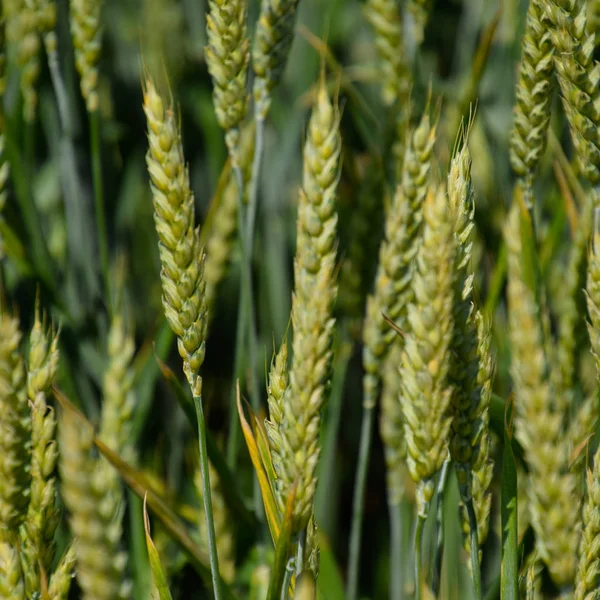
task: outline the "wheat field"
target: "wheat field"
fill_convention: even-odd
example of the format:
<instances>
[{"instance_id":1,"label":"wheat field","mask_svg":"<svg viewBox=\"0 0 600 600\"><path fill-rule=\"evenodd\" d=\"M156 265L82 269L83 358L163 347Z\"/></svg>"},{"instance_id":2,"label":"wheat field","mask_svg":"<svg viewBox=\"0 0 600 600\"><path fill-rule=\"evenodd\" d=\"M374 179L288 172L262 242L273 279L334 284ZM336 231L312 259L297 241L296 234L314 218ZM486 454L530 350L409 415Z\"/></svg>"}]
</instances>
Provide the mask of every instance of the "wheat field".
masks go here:
<instances>
[{"instance_id":1,"label":"wheat field","mask_svg":"<svg viewBox=\"0 0 600 600\"><path fill-rule=\"evenodd\" d=\"M126 599L305 600L600 599L600 165L600 1L591 0L0 0L0 598L8 600Z\"/></svg>"}]
</instances>

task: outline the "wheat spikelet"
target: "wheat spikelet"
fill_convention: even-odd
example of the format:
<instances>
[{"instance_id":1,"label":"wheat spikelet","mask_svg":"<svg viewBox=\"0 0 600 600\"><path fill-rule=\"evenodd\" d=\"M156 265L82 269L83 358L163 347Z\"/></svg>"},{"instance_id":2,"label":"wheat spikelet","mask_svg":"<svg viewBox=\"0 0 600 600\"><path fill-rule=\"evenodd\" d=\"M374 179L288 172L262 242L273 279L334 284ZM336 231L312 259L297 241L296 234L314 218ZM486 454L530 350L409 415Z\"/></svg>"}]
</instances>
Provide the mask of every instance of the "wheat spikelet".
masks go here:
<instances>
[{"instance_id":1,"label":"wheat spikelet","mask_svg":"<svg viewBox=\"0 0 600 600\"><path fill-rule=\"evenodd\" d=\"M283 457L278 450L281 446L282 442L280 432L283 415L283 402L285 393L289 386L288 359L288 348L287 339L284 337L279 350L271 363L268 380L267 395L269 414L269 418L265 421L265 425L270 445L272 449L272 457L276 471L280 471L286 467L281 462Z\"/></svg>"},{"instance_id":2,"label":"wheat spikelet","mask_svg":"<svg viewBox=\"0 0 600 600\"><path fill-rule=\"evenodd\" d=\"M0 597L6 600L23 600L25 597L25 590L21 574L21 569L19 559L18 548L13 539L9 537L8 541L0 541Z\"/></svg>"},{"instance_id":3,"label":"wheat spikelet","mask_svg":"<svg viewBox=\"0 0 600 600\"><path fill-rule=\"evenodd\" d=\"M594 36L586 33L586 10L585 3L578 0L544 0L545 15L551 24L551 38L555 49L554 62L561 92L563 106L569 122L578 166L582 174L592 183L600 182L600 140L599 136L600 112L600 66L593 59L595 41Z\"/></svg>"},{"instance_id":4,"label":"wheat spikelet","mask_svg":"<svg viewBox=\"0 0 600 600\"><path fill-rule=\"evenodd\" d=\"M331 358L334 321L332 314L337 288L335 280L336 235L337 221L335 202L341 144L339 131L340 115L337 106L332 104L322 84L310 119L304 151L303 183L299 196L297 230L297 246L294 269L295 287L292 300L293 356L289 377L290 381L281 403L282 412L277 446L272 446L277 477L277 489L280 508L284 513L285 501L296 484L295 500L293 511L293 531L298 532L306 528L310 516L317 482L315 473L320 453L319 435L320 425L320 411L325 401Z\"/></svg>"},{"instance_id":5,"label":"wheat spikelet","mask_svg":"<svg viewBox=\"0 0 600 600\"><path fill-rule=\"evenodd\" d=\"M571 461L570 470L580 477L584 473L587 460L587 443L594 435L598 421L598 402L596 394L594 393L585 397L581 404L578 407L569 425L567 432L568 445L570 452L569 456ZM573 452L579 453L574 457Z\"/></svg>"},{"instance_id":6,"label":"wheat spikelet","mask_svg":"<svg viewBox=\"0 0 600 600\"><path fill-rule=\"evenodd\" d=\"M246 82L250 53L249 48L250 44L247 34L247 0L210 0L207 21L208 44L205 53L208 68L213 80L213 101L218 122L226 133L226 140L234 166L237 165L238 155L237 148L239 137L239 127L246 114L247 104Z\"/></svg>"},{"instance_id":7,"label":"wheat spikelet","mask_svg":"<svg viewBox=\"0 0 600 600\"><path fill-rule=\"evenodd\" d=\"M123 577L128 555L118 550L122 533L121 526L122 508L111 490L105 490L108 464L100 462L93 452L94 431L70 409L62 410L60 425L60 454L61 492L65 505L69 512L69 524L75 539L75 547L77 558L77 578L84 598L98 600L128 598L130 584Z\"/></svg>"},{"instance_id":8,"label":"wheat spikelet","mask_svg":"<svg viewBox=\"0 0 600 600\"><path fill-rule=\"evenodd\" d=\"M24 518L29 501L31 446L31 421L28 403L24 363L18 352L21 336L18 319L9 315L4 311L0 311L0 540L4 539L5 533L17 531Z\"/></svg>"},{"instance_id":9,"label":"wheat spikelet","mask_svg":"<svg viewBox=\"0 0 600 600\"><path fill-rule=\"evenodd\" d=\"M509 330L512 353L511 374L514 382L517 412L515 417L516 435L524 449L529 464L531 483L529 490L530 517L536 536L536 544L540 557L547 566L554 581L559 585L567 585L573 581L578 538L577 529L578 510L572 506L577 495L574 475L568 472L568 448L562 435L562 415L553 401L554 395L549 377L541 315L534 294L524 279L520 230L521 209L517 196L511 210L505 234L508 251L508 284Z\"/></svg>"},{"instance_id":10,"label":"wheat spikelet","mask_svg":"<svg viewBox=\"0 0 600 600\"><path fill-rule=\"evenodd\" d=\"M597 597L600 580L600 555L598 550L600 545L600 449L594 457L593 470L587 470L587 489L582 512L582 537L579 549L574 598L576 600L592 600Z\"/></svg>"},{"instance_id":11,"label":"wheat spikelet","mask_svg":"<svg viewBox=\"0 0 600 600\"><path fill-rule=\"evenodd\" d=\"M596 46L598 46L600 33L600 0L588 0L587 5L587 31L595 36L595 40Z\"/></svg>"},{"instance_id":12,"label":"wheat spikelet","mask_svg":"<svg viewBox=\"0 0 600 600\"><path fill-rule=\"evenodd\" d=\"M543 0L530 0L527 16L526 27L522 45L522 54L519 72L519 81L516 88L516 102L514 110L514 121L510 136L510 159L513 170L519 176L531 179L546 148L548 127L550 120L553 90L553 48L550 36L550 32L543 21Z\"/></svg>"},{"instance_id":13,"label":"wheat spikelet","mask_svg":"<svg viewBox=\"0 0 600 600\"><path fill-rule=\"evenodd\" d=\"M423 114L420 124L411 134L405 157L402 184L397 189L385 225L385 238L380 248L378 266L373 293L367 299L365 321L363 331L363 364L365 371L363 382L363 406L371 408L375 405L381 384L381 367L395 333L386 322L383 315L393 320L400 329L405 329L406 308L411 299L412 291L410 285L413 271L412 264L417 250L422 221L421 207L426 194L430 173L436 126L431 124L428 110Z\"/></svg>"},{"instance_id":14,"label":"wheat spikelet","mask_svg":"<svg viewBox=\"0 0 600 600\"><path fill-rule=\"evenodd\" d=\"M394 0L368 0L365 5L365 16L373 28L375 35L375 42L381 66L382 99L386 105L392 105L397 102L406 103L408 98L411 82L411 77L404 46L403 33L403 24L399 4Z\"/></svg>"},{"instance_id":15,"label":"wheat spikelet","mask_svg":"<svg viewBox=\"0 0 600 600\"><path fill-rule=\"evenodd\" d=\"M386 466L387 497L390 506L398 506L405 494L406 470L406 445L404 437L404 424L402 408L400 401L401 386L400 367L402 359L402 342L394 340L391 345L388 355L383 366L383 381L381 397L380 432L384 447Z\"/></svg>"},{"instance_id":16,"label":"wheat spikelet","mask_svg":"<svg viewBox=\"0 0 600 600\"><path fill-rule=\"evenodd\" d=\"M207 323L206 313L205 286L203 276L205 257L200 247L199 232L195 227L194 199L190 187L188 170L185 164L180 136L173 109L165 105L151 80L147 78L144 91L144 108L148 125L148 149L146 160L151 182L155 215L155 223L159 241L164 312L173 331L178 337L178 348L184 364L184 371L194 394L200 397L202 382L198 372L204 359Z\"/></svg>"},{"instance_id":17,"label":"wheat spikelet","mask_svg":"<svg viewBox=\"0 0 600 600\"><path fill-rule=\"evenodd\" d=\"M590 251L588 262L587 285L586 289L587 293L587 307L590 319L588 326L592 353L595 359L597 376L600 374L600 242L598 233L594 232L593 240Z\"/></svg>"},{"instance_id":18,"label":"wheat spikelet","mask_svg":"<svg viewBox=\"0 0 600 600\"><path fill-rule=\"evenodd\" d=\"M71 544L61 558L56 568L55 572L51 576L48 588L48 594L49 600L67 600L69 593L72 581L75 575L76 554L75 547Z\"/></svg>"},{"instance_id":19,"label":"wheat spikelet","mask_svg":"<svg viewBox=\"0 0 600 600\"><path fill-rule=\"evenodd\" d=\"M235 541L232 529L231 516L228 512L223 495L219 478L217 473L213 466L209 464L211 495L219 564L220 575L226 583L231 583L235 576ZM201 475L199 467L194 474L194 485L201 501L203 497ZM203 544L207 543L206 521L203 515L199 520L200 533Z\"/></svg>"},{"instance_id":20,"label":"wheat spikelet","mask_svg":"<svg viewBox=\"0 0 600 600\"><path fill-rule=\"evenodd\" d=\"M456 249L452 219L444 188L430 189L423 207L424 221L423 240L417 254L417 267L412 280L414 298L408 309L407 332L402 364L402 392L401 399L404 417L408 468L411 476L417 485L417 509L419 517L423 519L427 516L434 489L434 477L448 456L448 440L451 422L449 414L451 402L451 388L447 380L450 363L450 352L453 330L452 307L454 284L454 257Z\"/></svg>"},{"instance_id":21,"label":"wheat spikelet","mask_svg":"<svg viewBox=\"0 0 600 600\"><path fill-rule=\"evenodd\" d=\"M20 83L23 96L23 116L25 121L29 123L35 121L38 101L38 96L36 88L40 73L40 39L37 29L38 22L36 8L27 2L23 2L20 7L17 14L7 22L9 30L14 28L14 33L17 40L17 62L21 70L20 77Z\"/></svg>"},{"instance_id":22,"label":"wheat spikelet","mask_svg":"<svg viewBox=\"0 0 600 600\"><path fill-rule=\"evenodd\" d=\"M255 75L253 90L257 114L263 120L266 116L270 107L272 90L278 85L285 67L294 36L294 28L299 0L262 0L260 14L257 24L252 52L252 62Z\"/></svg>"},{"instance_id":23,"label":"wheat spikelet","mask_svg":"<svg viewBox=\"0 0 600 600\"><path fill-rule=\"evenodd\" d=\"M26 517L20 530L21 542L21 556L27 596L32 596L39 591L41 571L48 573L53 561L55 549L54 535L58 524L59 516L56 504L56 484L54 475L58 457L58 452L55 438L56 420L53 408L47 404L46 397L55 377L59 359L58 346L58 335L47 330L40 317L38 308L30 337L30 346L28 366L28 394L31 407L32 425L31 495Z\"/></svg>"},{"instance_id":24,"label":"wheat spikelet","mask_svg":"<svg viewBox=\"0 0 600 600\"><path fill-rule=\"evenodd\" d=\"M86 103L87 110L91 113L97 111L99 106L98 89L98 64L101 50L102 36L101 13L104 0L70 0L70 19L71 33L75 54L75 64L81 79L80 83L82 95Z\"/></svg>"}]
</instances>

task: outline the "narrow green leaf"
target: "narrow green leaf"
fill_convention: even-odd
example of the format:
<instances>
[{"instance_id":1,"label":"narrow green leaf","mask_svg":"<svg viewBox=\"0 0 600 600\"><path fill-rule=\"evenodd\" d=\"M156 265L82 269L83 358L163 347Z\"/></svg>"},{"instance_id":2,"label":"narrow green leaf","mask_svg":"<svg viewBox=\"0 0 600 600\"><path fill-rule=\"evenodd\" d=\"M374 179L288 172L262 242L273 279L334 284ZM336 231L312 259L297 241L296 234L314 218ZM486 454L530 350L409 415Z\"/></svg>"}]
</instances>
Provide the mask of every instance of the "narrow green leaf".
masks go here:
<instances>
[{"instance_id":1,"label":"narrow green leaf","mask_svg":"<svg viewBox=\"0 0 600 600\"><path fill-rule=\"evenodd\" d=\"M239 380L236 384L236 396L238 412L242 429L246 443L259 483L268 524L273 541L275 542L279 539L281 526L279 510L268 479L252 429L245 417L241 401L239 386Z\"/></svg>"},{"instance_id":2,"label":"narrow green leaf","mask_svg":"<svg viewBox=\"0 0 600 600\"><path fill-rule=\"evenodd\" d=\"M276 543L275 556L269 584L267 600L279 600L282 596L282 587L285 585L287 564L290 556L290 552L292 529L293 508L296 490L296 485L295 483L287 500L285 514Z\"/></svg>"},{"instance_id":3,"label":"narrow green leaf","mask_svg":"<svg viewBox=\"0 0 600 600\"><path fill-rule=\"evenodd\" d=\"M152 575L159 595L159 600L172 600L167 581L160 559L158 552L152 540L150 532L150 525L147 510L147 493L144 497L143 510L144 523L146 542Z\"/></svg>"},{"instance_id":4,"label":"narrow green leaf","mask_svg":"<svg viewBox=\"0 0 600 600\"><path fill-rule=\"evenodd\" d=\"M518 577L519 569L517 523L517 474L515 458L512 448L512 430L511 419L512 403L507 407L508 423L505 427L504 434L503 468L501 490L502 547L501 570L501 600L518 600Z\"/></svg>"},{"instance_id":5,"label":"narrow green leaf","mask_svg":"<svg viewBox=\"0 0 600 600\"><path fill-rule=\"evenodd\" d=\"M253 430L262 462L264 468L273 494L275 494L275 484L276 476L272 462L267 434L264 424L259 418L253 415Z\"/></svg>"},{"instance_id":6,"label":"narrow green leaf","mask_svg":"<svg viewBox=\"0 0 600 600\"><path fill-rule=\"evenodd\" d=\"M319 532L320 563L319 572L319 576L317 581L319 596L325 600L333 600L337 598L343 598L345 593L343 581L328 539L325 535Z\"/></svg>"}]
</instances>

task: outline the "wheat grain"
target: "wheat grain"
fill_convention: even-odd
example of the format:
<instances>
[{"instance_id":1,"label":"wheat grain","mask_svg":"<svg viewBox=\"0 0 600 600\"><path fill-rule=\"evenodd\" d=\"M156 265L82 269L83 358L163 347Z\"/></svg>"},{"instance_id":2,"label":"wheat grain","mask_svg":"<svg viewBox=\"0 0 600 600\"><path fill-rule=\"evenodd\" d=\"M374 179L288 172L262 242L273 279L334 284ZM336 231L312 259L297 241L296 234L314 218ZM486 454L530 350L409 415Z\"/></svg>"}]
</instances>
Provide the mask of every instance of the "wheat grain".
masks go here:
<instances>
[{"instance_id":1,"label":"wheat grain","mask_svg":"<svg viewBox=\"0 0 600 600\"><path fill-rule=\"evenodd\" d=\"M18 352L21 336L18 319L10 315L3 309L0 313L0 540L4 539L5 533L17 531L24 518L29 501L29 487L31 479L30 467L31 455L31 421L28 403L24 363Z\"/></svg>"},{"instance_id":2,"label":"wheat grain","mask_svg":"<svg viewBox=\"0 0 600 600\"><path fill-rule=\"evenodd\" d=\"M563 106L570 125L577 163L582 174L592 183L600 182L600 140L599 136L600 112L600 66L593 60L593 55L595 43L594 36L586 33L586 4L578 0L544 0L543 4L546 17L551 25L551 38L555 49L554 62L561 92Z\"/></svg>"},{"instance_id":3,"label":"wheat grain","mask_svg":"<svg viewBox=\"0 0 600 600\"><path fill-rule=\"evenodd\" d=\"M284 512L284 502L296 484L296 490L293 511L293 531L300 532L306 527L310 518L317 481L315 473L320 453L319 437L321 408L326 400L327 383L330 367L334 321L332 311L337 291L335 271L337 215L335 209L335 201L341 145L339 130L340 114L337 106L332 104L322 84L310 120L303 156L304 160L302 188L299 195L297 230L297 246L294 270L295 287L292 301L293 351L289 386L282 400L282 416L279 428L279 447L271 449L280 455L280 462L274 461L277 475L277 489L281 511Z\"/></svg>"},{"instance_id":4,"label":"wheat grain","mask_svg":"<svg viewBox=\"0 0 600 600\"><path fill-rule=\"evenodd\" d=\"M272 459L276 473L281 471L286 467L281 461L285 458L279 451L283 442L281 438L280 429L282 423L284 406L283 408L284 396L289 386L288 357L288 348L287 339L284 337L279 350L271 363L268 380L267 394L269 417L265 422L269 443L272 450ZM283 498L281 502L286 502Z\"/></svg>"},{"instance_id":5,"label":"wheat grain","mask_svg":"<svg viewBox=\"0 0 600 600\"><path fill-rule=\"evenodd\" d=\"M80 83L82 95L86 103L87 110L91 113L97 111L99 106L98 87L98 64L101 52L102 34L101 14L104 0L70 0L70 22L73 45L75 52L75 64L81 79Z\"/></svg>"},{"instance_id":6,"label":"wheat grain","mask_svg":"<svg viewBox=\"0 0 600 600\"><path fill-rule=\"evenodd\" d=\"M213 80L213 103L219 124L226 131L226 140L233 165L237 167L238 159L239 127L246 114L247 106L246 80L250 54L250 44L247 34L247 0L210 0L207 21L208 44L205 53L208 68Z\"/></svg>"},{"instance_id":7,"label":"wheat grain","mask_svg":"<svg viewBox=\"0 0 600 600\"><path fill-rule=\"evenodd\" d=\"M272 91L278 84L281 78L293 40L297 8L300 0L262 0L260 14L256 28L254 44L252 50L252 62L255 75L253 87L254 98L256 105L256 114L262 119L266 118L270 108Z\"/></svg>"},{"instance_id":8,"label":"wheat grain","mask_svg":"<svg viewBox=\"0 0 600 600\"><path fill-rule=\"evenodd\" d=\"M543 0L530 0L527 16L526 27L522 45L522 54L519 72L519 81L516 88L516 102L514 110L514 121L510 136L510 159L513 170L521 177L531 179L545 150L550 119L554 85L553 80L553 49L549 30L542 21L543 15Z\"/></svg>"},{"instance_id":9,"label":"wheat grain","mask_svg":"<svg viewBox=\"0 0 600 600\"><path fill-rule=\"evenodd\" d=\"M407 463L410 474L417 485L417 509L420 520L426 518L434 491L434 477L448 456L448 442L451 420L449 413L451 402L451 388L447 380L450 363L450 352L453 329L452 309L454 282L454 257L456 249L452 219L444 188L440 186L436 189L431 189L423 206L424 221L423 240L417 254L417 267L412 280L414 299L408 308L407 332L402 364L402 392L401 399L404 417L404 428L407 450Z\"/></svg>"},{"instance_id":10,"label":"wheat grain","mask_svg":"<svg viewBox=\"0 0 600 600\"><path fill-rule=\"evenodd\" d=\"M511 372L515 388L517 410L515 419L516 435L526 453L531 479L529 503L531 520L536 536L536 546L540 557L547 566L554 581L559 585L567 585L573 581L578 540L577 526L578 510L572 506L577 495L574 475L568 472L568 448L561 431L562 415L553 401L554 395L549 376L549 367L545 351L544 334L540 312L534 294L525 281L523 272L521 236L521 210L518 194L510 213L505 235L508 251L508 283L509 329L512 353Z\"/></svg>"},{"instance_id":11,"label":"wheat grain","mask_svg":"<svg viewBox=\"0 0 600 600\"><path fill-rule=\"evenodd\" d=\"M159 241L164 312L171 328L178 337L178 349L184 363L184 371L194 394L200 397L202 381L197 372L204 360L207 323L206 313L205 284L203 278L205 256L200 247L199 232L195 227L194 199L190 187L188 170L185 164L180 135L172 108L165 105L151 80L147 78L144 91L144 108L148 125L148 149L146 160L151 182L155 215L155 223Z\"/></svg>"}]
</instances>

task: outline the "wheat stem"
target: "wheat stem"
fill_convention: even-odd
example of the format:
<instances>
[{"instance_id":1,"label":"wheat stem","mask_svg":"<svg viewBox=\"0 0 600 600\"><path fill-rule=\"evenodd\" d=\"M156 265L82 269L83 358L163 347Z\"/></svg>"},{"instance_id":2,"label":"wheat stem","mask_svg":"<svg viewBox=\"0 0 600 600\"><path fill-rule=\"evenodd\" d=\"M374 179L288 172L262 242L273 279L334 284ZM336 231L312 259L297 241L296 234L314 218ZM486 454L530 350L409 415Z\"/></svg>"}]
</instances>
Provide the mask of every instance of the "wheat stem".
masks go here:
<instances>
[{"instance_id":1,"label":"wheat stem","mask_svg":"<svg viewBox=\"0 0 600 600\"><path fill-rule=\"evenodd\" d=\"M447 459L444 464L440 473L437 489L436 522L436 541L433 565L432 584L432 592L435 598L438 596L441 582L441 573L444 545L444 524L443 515L444 517L443 505L444 493L448 476L451 460Z\"/></svg>"},{"instance_id":2,"label":"wheat stem","mask_svg":"<svg viewBox=\"0 0 600 600\"><path fill-rule=\"evenodd\" d=\"M206 424L203 409L201 396L194 394L194 402L198 424L199 444L200 466L202 482L202 489L203 503L206 521L207 538L210 564L214 596L215 600L221 599L221 580L218 562L217 545L215 531L211 492L208 457L206 445Z\"/></svg>"},{"instance_id":3,"label":"wheat stem","mask_svg":"<svg viewBox=\"0 0 600 600\"><path fill-rule=\"evenodd\" d=\"M100 117L99 110L95 110L89 114L90 126L90 148L92 164L92 174L96 221L97 233L101 267L105 285L105 293L110 297L109 255L105 211L103 184L101 151L102 147L100 128Z\"/></svg>"},{"instance_id":4,"label":"wheat stem","mask_svg":"<svg viewBox=\"0 0 600 600\"><path fill-rule=\"evenodd\" d=\"M389 503L390 517L390 596L390 600L401 600L403 596L404 579L403 578L402 550L403 522L402 515L399 504L393 504Z\"/></svg>"},{"instance_id":5,"label":"wheat stem","mask_svg":"<svg viewBox=\"0 0 600 600\"><path fill-rule=\"evenodd\" d=\"M473 499L469 498L465 503L466 509L468 514L470 534L470 557L472 574L475 600L482 600L481 576L479 560L479 550L478 531L477 520L473 503Z\"/></svg>"},{"instance_id":6,"label":"wheat stem","mask_svg":"<svg viewBox=\"0 0 600 600\"><path fill-rule=\"evenodd\" d=\"M360 564L360 549L364 503L364 493L367 477L374 418L374 409L364 409L362 418L358 461L356 478L354 490L352 519L349 552L348 581L346 594L349 600L355 600L358 595L358 579Z\"/></svg>"},{"instance_id":7,"label":"wheat stem","mask_svg":"<svg viewBox=\"0 0 600 600\"><path fill-rule=\"evenodd\" d=\"M421 600L422 596L421 584L422 580L421 569L421 558L422 550L423 532L426 519L426 515L418 514L415 530L414 539L414 566L415 588L415 600Z\"/></svg>"}]
</instances>

